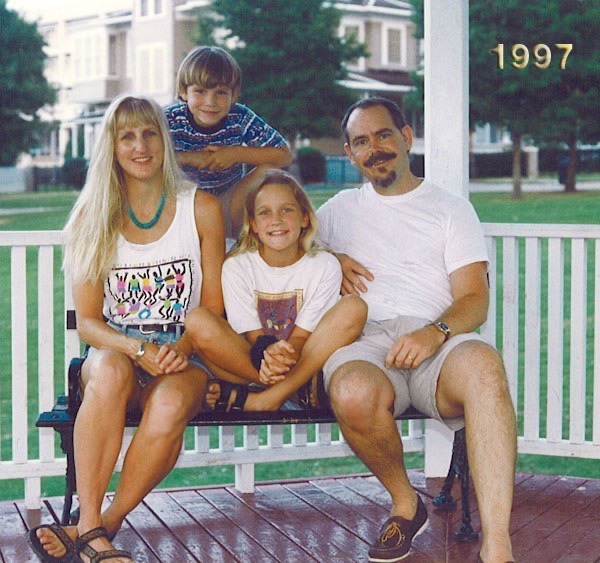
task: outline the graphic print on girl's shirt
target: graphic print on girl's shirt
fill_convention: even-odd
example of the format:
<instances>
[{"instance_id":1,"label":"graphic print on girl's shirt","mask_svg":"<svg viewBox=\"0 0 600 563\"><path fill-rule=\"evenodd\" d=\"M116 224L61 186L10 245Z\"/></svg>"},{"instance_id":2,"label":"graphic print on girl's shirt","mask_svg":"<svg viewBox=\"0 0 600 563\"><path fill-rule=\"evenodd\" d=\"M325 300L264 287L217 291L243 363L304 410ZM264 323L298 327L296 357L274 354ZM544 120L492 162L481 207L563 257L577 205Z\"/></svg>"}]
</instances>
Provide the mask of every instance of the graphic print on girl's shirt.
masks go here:
<instances>
[{"instance_id":1,"label":"graphic print on girl's shirt","mask_svg":"<svg viewBox=\"0 0 600 563\"><path fill-rule=\"evenodd\" d=\"M288 340L295 325L298 312L301 308L303 303L303 291L300 289L278 294L271 294L254 290L256 306L261 324L266 334L275 336L280 340Z\"/></svg>"}]
</instances>

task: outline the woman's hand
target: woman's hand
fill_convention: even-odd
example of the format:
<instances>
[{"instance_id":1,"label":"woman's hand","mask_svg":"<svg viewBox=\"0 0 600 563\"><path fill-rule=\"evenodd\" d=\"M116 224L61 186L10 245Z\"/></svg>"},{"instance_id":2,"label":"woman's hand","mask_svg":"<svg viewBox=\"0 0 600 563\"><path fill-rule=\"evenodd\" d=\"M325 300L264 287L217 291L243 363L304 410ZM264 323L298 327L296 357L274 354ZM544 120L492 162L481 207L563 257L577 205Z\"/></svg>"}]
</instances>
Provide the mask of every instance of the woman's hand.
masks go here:
<instances>
[{"instance_id":1,"label":"woman's hand","mask_svg":"<svg viewBox=\"0 0 600 563\"><path fill-rule=\"evenodd\" d=\"M156 356L156 362L158 366L163 372L165 374L169 374L185 370L189 366L188 355L178 348L177 343L166 343L160 347Z\"/></svg>"},{"instance_id":2,"label":"woman's hand","mask_svg":"<svg viewBox=\"0 0 600 563\"><path fill-rule=\"evenodd\" d=\"M133 361L151 376L157 376L179 372L185 370L188 366L188 356L177 347L177 343L169 343L159 346L151 342L143 341L139 341L141 347L143 343L144 349L143 354L134 356Z\"/></svg>"}]
</instances>

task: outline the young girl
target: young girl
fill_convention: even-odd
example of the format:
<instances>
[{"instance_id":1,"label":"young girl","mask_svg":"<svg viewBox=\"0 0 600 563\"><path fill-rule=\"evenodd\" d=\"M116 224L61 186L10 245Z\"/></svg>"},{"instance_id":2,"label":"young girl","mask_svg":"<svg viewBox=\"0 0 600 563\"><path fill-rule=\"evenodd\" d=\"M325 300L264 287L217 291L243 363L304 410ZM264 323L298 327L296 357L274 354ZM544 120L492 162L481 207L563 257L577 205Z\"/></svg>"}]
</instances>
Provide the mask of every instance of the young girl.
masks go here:
<instances>
[{"instance_id":1,"label":"young girl","mask_svg":"<svg viewBox=\"0 0 600 563\"><path fill-rule=\"evenodd\" d=\"M365 303L357 296L340 297L342 275L338 261L332 254L316 248L314 241L317 229L315 212L305 192L294 178L280 169L267 172L261 184L249 193L246 199L246 214L238 245L223 265L222 282L227 321L204 308L197 309L186 318L186 332L190 337L195 350L220 379L210 384L206 402L217 409L278 410L289 398L298 401L298 391L304 390L335 350L354 341L361 333L367 312ZM256 383L267 388L258 392L247 392L249 383Z\"/></svg>"}]
</instances>

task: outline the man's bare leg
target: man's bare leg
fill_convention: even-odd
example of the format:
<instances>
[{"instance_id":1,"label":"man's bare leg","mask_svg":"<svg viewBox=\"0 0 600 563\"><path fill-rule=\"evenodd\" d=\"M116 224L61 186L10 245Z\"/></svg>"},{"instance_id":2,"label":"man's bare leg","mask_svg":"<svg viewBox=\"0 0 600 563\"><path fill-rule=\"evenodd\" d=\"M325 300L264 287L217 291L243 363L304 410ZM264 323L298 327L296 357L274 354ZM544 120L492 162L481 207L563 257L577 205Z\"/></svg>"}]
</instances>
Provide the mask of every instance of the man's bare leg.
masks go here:
<instances>
[{"instance_id":1,"label":"man's bare leg","mask_svg":"<svg viewBox=\"0 0 600 563\"><path fill-rule=\"evenodd\" d=\"M412 520L415 515L417 495L408 478L403 459L403 448L400 434L393 417L394 391L387 377L379 368L368 362L358 360L345 363L332 374L328 391L331 404L343 434L350 447L379 480L391 496L392 504L390 515Z\"/></svg>"},{"instance_id":2,"label":"man's bare leg","mask_svg":"<svg viewBox=\"0 0 600 563\"><path fill-rule=\"evenodd\" d=\"M499 355L494 349L480 342L471 341L457 346L448 356L444 363L438 383L437 396L438 409L442 416L460 416L464 412L468 457L480 513L482 529L482 540L481 557L485 563L503 563L513 560L509 526L513 498L516 452L516 424L514 410L503 365Z\"/></svg>"}]
</instances>

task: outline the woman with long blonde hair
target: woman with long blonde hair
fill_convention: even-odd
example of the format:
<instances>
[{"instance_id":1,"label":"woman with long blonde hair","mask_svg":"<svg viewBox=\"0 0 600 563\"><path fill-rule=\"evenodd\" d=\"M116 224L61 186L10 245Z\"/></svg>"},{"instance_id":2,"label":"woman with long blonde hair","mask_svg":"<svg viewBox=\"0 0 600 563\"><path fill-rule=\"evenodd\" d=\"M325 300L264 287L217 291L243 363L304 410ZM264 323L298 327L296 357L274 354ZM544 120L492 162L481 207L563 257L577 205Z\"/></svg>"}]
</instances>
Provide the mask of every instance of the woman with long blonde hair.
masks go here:
<instances>
[{"instance_id":1,"label":"woman with long blonde hair","mask_svg":"<svg viewBox=\"0 0 600 563\"><path fill-rule=\"evenodd\" d=\"M316 375L330 355L340 347L350 343L361 333L366 317L366 304L357 296L339 297L342 275L338 260L330 253L318 248L314 242L317 230L316 215L307 195L295 178L286 172L274 169L266 172L261 184L247 195L245 203L245 217L237 248L230 253L223 267L222 281L227 320L218 317L204 308L193 311L186 319L186 328L196 351L219 379L210 383L206 401L208 405L227 412L233 409L258 411L315 406Z\"/></svg>"},{"instance_id":2,"label":"woman with long blonde hair","mask_svg":"<svg viewBox=\"0 0 600 563\"><path fill-rule=\"evenodd\" d=\"M85 561L107 559L119 563L132 561L131 553L114 549L111 542L128 513L170 472L178 457L186 424L201 408L208 376L184 330L184 320L192 309L202 306L216 315L224 314L220 278L224 252L224 227L219 201L180 177L163 112L153 100L126 95L115 99L105 113L86 182L67 222L64 267L72 281L79 336L89 347L81 372L83 398L73 430L80 516L77 526L44 525L30 531L29 541L43 561ZM102 512L102 505L121 447L126 414L133 409L141 412L141 421L126 454L113 502Z\"/></svg>"}]
</instances>

